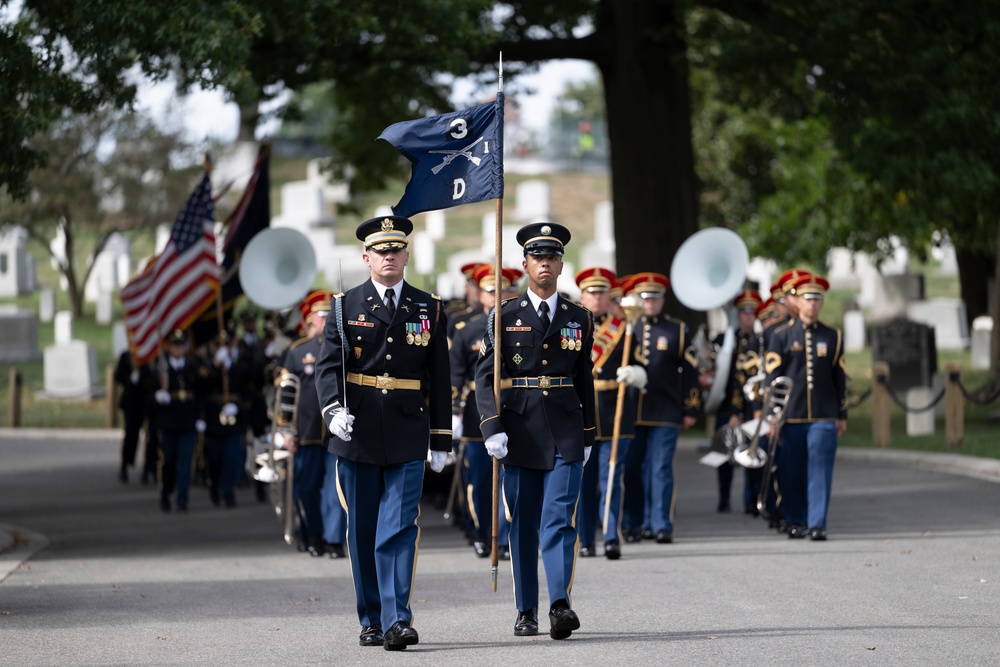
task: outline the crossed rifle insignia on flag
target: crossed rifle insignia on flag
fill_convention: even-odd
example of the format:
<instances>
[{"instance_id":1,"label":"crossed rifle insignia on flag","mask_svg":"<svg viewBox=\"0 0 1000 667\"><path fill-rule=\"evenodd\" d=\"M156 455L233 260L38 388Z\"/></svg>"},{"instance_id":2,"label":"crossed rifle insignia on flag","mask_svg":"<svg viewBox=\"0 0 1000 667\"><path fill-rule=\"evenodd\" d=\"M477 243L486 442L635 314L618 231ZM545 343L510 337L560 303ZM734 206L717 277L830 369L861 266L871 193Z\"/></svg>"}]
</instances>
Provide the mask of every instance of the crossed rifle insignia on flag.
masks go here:
<instances>
[{"instance_id":1,"label":"crossed rifle insignia on flag","mask_svg":"<svg viewBox=\"0 0 1000 667\"><path fill-rule=\"evenodd\" d=\"M436 175L458 157L463 156L469 159L477 168L481 162L481 158L477 157L472 154L472 149L486 137L480 137L463 149L455 150L434 150L426 151L430 154L444 154L445 156L441 163L432 168L431 172Z\"/></svg>"}]
</instances>

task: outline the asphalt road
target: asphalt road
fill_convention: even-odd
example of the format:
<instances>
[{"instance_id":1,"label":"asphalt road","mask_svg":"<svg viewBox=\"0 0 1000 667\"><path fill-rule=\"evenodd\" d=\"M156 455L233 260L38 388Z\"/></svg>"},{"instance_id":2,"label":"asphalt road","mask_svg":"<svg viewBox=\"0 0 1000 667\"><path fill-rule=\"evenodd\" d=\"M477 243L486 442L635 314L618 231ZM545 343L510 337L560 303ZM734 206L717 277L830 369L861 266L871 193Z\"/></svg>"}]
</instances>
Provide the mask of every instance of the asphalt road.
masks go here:
<instances>
[{"instance_id":1,"label":"asphalt road","mask_svg":"<svg viewBox=\"0 0 1000 667\"><path fill-rule=\"evenodd\" d=\"M806 664L937 665L998 664L1000 651L1000 464L976 459L844 450L838 454L827 543L785 539L744 513L716 514L714 471L698 464L694 441L683 441L676 458L678 497L674 545L625 544L621 561L578 559L572 602L583 624L567 641L513 637L514 609L509 564L501 563L498 592L491 592L489 561L481 560L429 502L423 511L413 606L421 643L398 654L359 646L349 563L311 558L286 545L271 507L256 502L250 489L241 489L236 509L214 508L203 488L193 487L190 514L161 513L154 488L117 482L118 439L109 433L2 432L0 441L0 665L230 665L395 664L802 665Z\"/></svg>"}]
</instances>

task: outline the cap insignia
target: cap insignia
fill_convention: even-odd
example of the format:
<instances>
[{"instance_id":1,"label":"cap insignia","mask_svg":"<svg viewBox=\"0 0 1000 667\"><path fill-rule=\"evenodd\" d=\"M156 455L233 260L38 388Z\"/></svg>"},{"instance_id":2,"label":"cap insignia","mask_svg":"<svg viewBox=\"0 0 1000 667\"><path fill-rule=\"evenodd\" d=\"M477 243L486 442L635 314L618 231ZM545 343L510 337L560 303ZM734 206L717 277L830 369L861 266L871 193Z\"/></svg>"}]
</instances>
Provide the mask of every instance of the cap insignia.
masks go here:
<instances>
[{"instance_id":1,"label":"cap insignia","mask_svg":"<svg viewBox=\"0 0 1000 667\"><path fill-rule=\"evenodd\" d=\"M543 226L542 226L540 231L542 235L549 235L553 232L552 231L551 227L547 225Z\"/></svg>"},{"instance_id":2,"label":"cap insignia","mask_svg":"<svg viewBox=\"0 0 1000 667\"><path fill-rule=\"evenodd\" d=\"M392 220L388 218L384 218L381 223L381 231L384 232L392 231L394 228Z\"/></svg>"}]
</instances>

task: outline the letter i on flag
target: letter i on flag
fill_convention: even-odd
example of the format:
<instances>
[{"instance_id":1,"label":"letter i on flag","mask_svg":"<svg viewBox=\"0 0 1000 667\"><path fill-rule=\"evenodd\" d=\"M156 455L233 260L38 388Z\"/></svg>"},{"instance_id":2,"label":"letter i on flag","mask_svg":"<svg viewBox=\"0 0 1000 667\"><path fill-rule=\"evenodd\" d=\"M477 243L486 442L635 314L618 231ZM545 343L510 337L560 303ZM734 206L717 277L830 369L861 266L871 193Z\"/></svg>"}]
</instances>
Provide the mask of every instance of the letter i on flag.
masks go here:
<instances>
[{"instance_id":1,"label":"letter i on flag","mask_svg":"<svg viewBox=\"0 0 1000 667\"><path fill-rule=\"evenodd\" d=\"M395 214L406 217L425 211L436 210L503 197L503 124L504 98L501 90L494 101L464 110L394 124L385 129L378 138L387 141L412 163L412 173L402 198L392 209Z\"/></svg>"}]
</instances>

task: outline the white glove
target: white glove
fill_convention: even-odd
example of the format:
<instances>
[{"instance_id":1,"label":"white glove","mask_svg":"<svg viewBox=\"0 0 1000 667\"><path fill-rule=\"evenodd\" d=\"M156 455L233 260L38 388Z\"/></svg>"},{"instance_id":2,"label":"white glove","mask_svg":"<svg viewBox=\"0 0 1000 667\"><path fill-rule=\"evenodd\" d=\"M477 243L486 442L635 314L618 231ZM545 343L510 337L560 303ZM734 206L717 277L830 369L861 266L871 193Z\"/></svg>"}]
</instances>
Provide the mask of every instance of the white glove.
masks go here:
<instances>
[{"instance_id":1,"label":"white glove","mask_svg":"<svg viewBox=\"0 0 1000 667\"><path fill-rule=\"evenodd\" d=\"M236 417L239 411L238 406L231 402L230 402L223 405L221 411L222 414L227 417Z\"/></svg>"},{"instance_id":2,"label":"white glove","mask_svg":"<svg viewBox=\"0 0 1000 667\"><path fill-rule=\"evenodd\" d=\"M448 452L430 450L430 460L429 465L432 471L439 474L444 468L447 461Z\"/></svg>"},{"instance_id":3,"label":"white glove","mask_svg":"<svg viewBox=\"0 0 1000 667\"><path fill-rule=\"evenodd\" d=\"M648 381L647 373L644 367L636 365L629 365L618 368L616 374L616 378L618 382L624 383L641 390L645 387Z\"/></svg>"},{"instance_id":4,"label":"white glove","mask_svg":"<svg viewBox=\"0 0 1000 667\"><path fill-rule=\"evenodd\" d=\"M214 359L215 364L224 366L228 370L230 367L232 362L228 347L223 346L219 348L215 354Z\"/></svg>"},{"instance_id":5,"label":"white glove","mask_svg":"<svg viewBox=\"0 0 1000 667\"><path fill-rule=\"evenodd\" d=\"M131 384L135 385L139 383L140 377L140 373L137 369L130 372L130 380Z\"/></svg>"},{"instance_id":6,"label":"white glove","mask_svg":"<svg viewBox=\"0 0 1000 667\"><path fill-rule=\"evenodd\" d=\"M592 446L587 446L585 447L584 448L584 458L583 462L585 467L589 459L591 454L592 448Z\"/></svg>"},{"instance_id":7,"label":"white glove","mask_svg":"<svg viewBox=\"0 0 1000 667\"><path fill-rule=\"evenodd\" d=\"M453 413L452 418L452 439L455 440L461 439L463 432L463 421L461 416Z\"/></svg>"},{"instance_id":8,"label":"white glove","mask_svg":"<svg viewBox=\"0 0 1000 667\"><path fill-rule=\"evenodd\" d=\"M507 447L508 437L505 433L501 432L490 436L485 441L485 446L488 453L494 458L501 459L507 456L508 451Z\"/></svg>"},{"instance_id":9,"label":"white glove","mask_svg":"<svg viewBox=\"0 0 1000 667\"><path fill-rule=\"evenodd\" d=\"M344 441L350 441L353 429L352 425L355 418L353 415L349 414L346 408L340 407L333 410L331 422L329 427L332 434Z\"/></svg>"},{"instance_id":10,"label":"white glove","mask_svg":"<svg viewBox=\"0 0 1000 667\"><path fill-rule=\"evenodd\" d=\"M154 397L157 403L164 406L168 405L171 401L171 397L170 392L162 389L155 391Z\"/></svg>"},{"instance_id":11,"label":"white glove","mask_svg":"<svg viewBox=\"0 0 1000 667\"><path fill-rule=\"evenodd\" d=\"M207 425L205 421L201 419L197 419L195 423L195 428L198 433L204 433L207 427Z\"/></svg>"}]
</instances>

